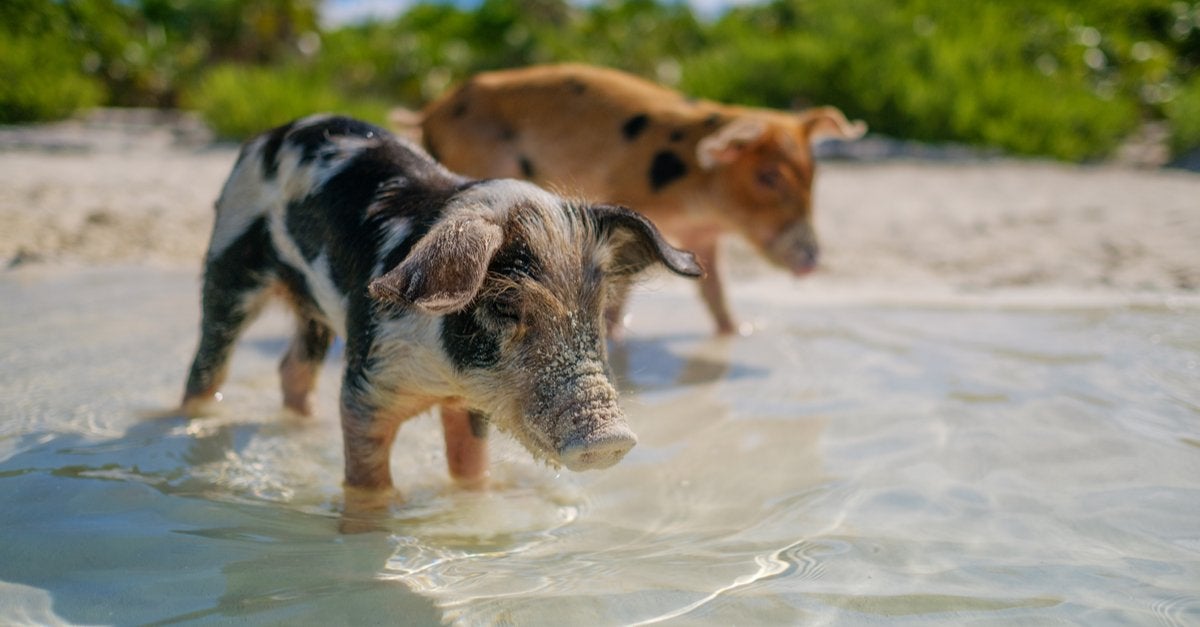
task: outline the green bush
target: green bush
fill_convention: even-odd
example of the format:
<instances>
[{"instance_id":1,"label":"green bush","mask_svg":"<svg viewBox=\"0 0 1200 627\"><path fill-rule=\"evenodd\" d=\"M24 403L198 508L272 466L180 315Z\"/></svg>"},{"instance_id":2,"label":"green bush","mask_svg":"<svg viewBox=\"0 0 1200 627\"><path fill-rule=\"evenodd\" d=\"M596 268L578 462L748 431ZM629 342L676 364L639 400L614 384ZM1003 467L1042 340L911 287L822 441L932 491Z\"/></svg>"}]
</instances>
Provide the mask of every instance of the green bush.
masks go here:
<instances>
[{"instance_id":1,"label":"green bush","mask_svg":"<svg viewBox=\"0 0 1200 627\"><path fill-rule=\"evenodd\" d=\"M689 4L668 0L483 0L465 5L419 0L395 19L322 29L319 0L4 0L0 5L0 120L56 118L98 102L119 106L185 106L199 109L223 137L241 137L313 110L334 110L381 121L389 104L417 107L478 71L548 62L579 61L624 69L699 96L734 103L782 108L829 103L869 122L874 131L912 140L960 142L999 147L1010 152L1078 160L1104 157L1140 122L1166 118L1173 127L1175 151L1199 144L1196 71L1200 66L1200 0L768 0L740 3L714 19L697 19Z\"/></svg>"},{"instance_id":2,"label":"green bush","mask_svg":"<svg viewBox=\"0 0 1200 627\"><path fill-rule=\"evenodd\" d=\"M319 112L331 112L355 116L376 123L384 123L388 107L386 103L364 99L350 99L338 91L330 81L302 67L270 68L230 65L223 65L210 70L191 88L183 92L184 105L197 110L220 137L231 139L242 139L296 118Z\"/></svg>"},{"instance_id":3,"label":"green bush","mask_svg":"<svg viewBox=\"0 0 1200 627\"><path fill-rule=\"evenodd\" d=\"M80 109L94 106L103 101L104 92L102 84L84 73L67 46L46 44L44 40L12 35L0 32L0 95L0 123L11 123L60 119L68 116Z\"/></svg>"},{"instance_id":4,"label":"green bush","mask_svg":"<svg viewBox=\"0 0 1200 627\"><path fill-rule=\"evenodd\" d=\"M1172 153L1177 156L1194 149L1200 148L1200 78L1195 78L1182 87L1172 100L1165 105L1165 112L1172 131L1170 142Z\"/></svg>"},{"instance_id":5,"label":"green bush","mask_svg":"<svg viewBox=\"0 0 1200 627\"><path fill-rule=\"evenodd\" d=\"M1018 4L981 3L961 6L938 0L903 5L885 0L807 0L804 4L783 2L760 9L744 9L719 23L716 39L721 43L708 52L689 58L683 69L683 87L692 94L719 100L783 108L799 105L835 104L851 116L865 119L876 132L923 141L951 141L996 146L1017 154L1047 155L1072 161L1107 155L1137 123L1140 115L1137 100L1125 92L1104 93L1093 76L1054 59L1081 56L1060 34L1066 29L1052 15L1022 10ZM871 20L856 19L853 15L871 15Z\"/></svg>"}]
</instances>

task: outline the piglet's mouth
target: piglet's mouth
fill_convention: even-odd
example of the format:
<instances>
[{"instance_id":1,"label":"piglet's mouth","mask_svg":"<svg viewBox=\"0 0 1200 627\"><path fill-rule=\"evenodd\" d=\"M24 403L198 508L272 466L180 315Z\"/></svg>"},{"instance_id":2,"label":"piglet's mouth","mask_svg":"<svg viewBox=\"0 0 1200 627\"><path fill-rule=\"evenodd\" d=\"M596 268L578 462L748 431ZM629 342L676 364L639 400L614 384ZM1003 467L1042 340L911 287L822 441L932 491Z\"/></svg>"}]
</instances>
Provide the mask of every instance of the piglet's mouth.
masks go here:
<instances>
[{"instance_id":1,"label":"piglet's mouth","mask_svg":"<svg viewBox=\"0 0 1200 627\"><path fill-rule=\"evenodd\" d=\"M814 272L818 267L817 263L813 262L805 264L793 266L790 269L793 277L798 278L804 277Z\"/></svg>"},{"instance_id":2,"label":"piglet's mouth","mask_svg":"<svg viewBox=\"0 0 1200 627\"><path fill-rule=\"evenodd\" d=\"M769 262L776 267L790 272L795 278L803 277L817 270L819 266L818 257L818 250L811 248L799 248L778 246L764 250L764 255Z\"/></svg>"},{"instance_id":3,"label":"piglet's mouth","mask_svg":"<svg viewBox=\"0 0 1200 627\"><path fill-rule=\"evenodd\" d=\"M763 244L761 249L765 257L774 265L789 272L796 278L806 276L818 268L819 246L810 225L803 222L794 222L774 235L760 240Z\"/></svg>"},{"instance_id":4,"label":"piglet's mouth","mask_svg":"<svg viewBox=\"0 0 1200 627\"><path fill-rule=\"evenodd\" d=\"M802 278L811 274L817 270L819 266L814 254L802 253L788 253L778 255L768 254L767 258L775 267L788 272L795 278Z\"/></svg>"}]
</instances>

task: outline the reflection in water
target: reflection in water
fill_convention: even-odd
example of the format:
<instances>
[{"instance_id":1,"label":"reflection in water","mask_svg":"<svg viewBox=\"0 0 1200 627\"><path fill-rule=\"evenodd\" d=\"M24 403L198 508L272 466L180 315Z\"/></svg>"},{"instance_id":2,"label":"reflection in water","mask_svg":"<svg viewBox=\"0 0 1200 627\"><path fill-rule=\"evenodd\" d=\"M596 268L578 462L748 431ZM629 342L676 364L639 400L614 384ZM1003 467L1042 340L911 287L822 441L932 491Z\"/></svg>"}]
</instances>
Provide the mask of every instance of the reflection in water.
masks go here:
<instances>
[{"instance_id":1,"label":"reflection in water","mask_svg":"<svg viewBox=\"0 0 1200 627\"><path fill-rule=\"evenodd\" d=\"M820 530L812 521L804 522L804 504L819 496L823 480L815 447L825 419L766 419L742 413L726 385L762 385L770 371L749 361L740 366L735 342L697 337L677 341L684 350L656 341L632 341L614 349L616 369L626 380L622 388L639 390L636 396L625 400L640 443L621 464L604 472L576 476L587 499L578 519L535 540L499 550L433 550L424 535L400 546L387 567L394 577L439 602L449 620L469 624L494 621L539 622L555 617L572 622L624 623L653 622L689 615L719 599L796 569L793 554ZM555 609L552 617L544 611L550 601ZM774 618L793 616L789 610Z\"/></svg>"},{"instance_id":2,"label":"reflection in water","mask_svg":"<svg viewBox=\"0 0 1200 627\"><path fill-rule=\"evenodd\" d=\"M735 340L727 338L714 338L698 334L675 337L675 343L689 343L689 353L681 357L670 350L669 338L658 337L647 339L634 337L619 343L612 343L609 352L610 365L615 375L618 387L626 394L713 383L723 379L740 379L746 377L765 378L767 369L731 362L729 358L730 347Z\"/></svg>"},{"instance_id":3,"label":"reflection in water","mask_svg":"<svg viewBox=\"0 0 1200 627\"><path fill-rule=\"evenodd\" d=\"M710 339L706 321L655 316L691 299L665 292L635 301L640 324L625 344L610 348L638 445L619 465L602 472L560 474L537 464L507 437L492 440L493 490L460 491L448 480L438 421L426 416L402 427L392 460L400 498L375 521L377 533L339 534L341 450L336 414L337 362L326 364L316 418L300 419L280 413L275 366L287 321L267 319L246 341L262 350L238 351L223 406L208 419L140 418L145 409L176 400L195 336L195 278L145 272L135 276L65 277L58 283L1 283L0 336L0 396L6 400L0 431L0 622L148 623L245 621L258 623L675 624L908 622L918 624L1086 622L1192 624L1200 622L1200 460L1199 315L1193 310L1094 308L1085 310L827 305L805 309L746 302L747 315L773 322L749 338Z\"/></svg>"}]
</instances>

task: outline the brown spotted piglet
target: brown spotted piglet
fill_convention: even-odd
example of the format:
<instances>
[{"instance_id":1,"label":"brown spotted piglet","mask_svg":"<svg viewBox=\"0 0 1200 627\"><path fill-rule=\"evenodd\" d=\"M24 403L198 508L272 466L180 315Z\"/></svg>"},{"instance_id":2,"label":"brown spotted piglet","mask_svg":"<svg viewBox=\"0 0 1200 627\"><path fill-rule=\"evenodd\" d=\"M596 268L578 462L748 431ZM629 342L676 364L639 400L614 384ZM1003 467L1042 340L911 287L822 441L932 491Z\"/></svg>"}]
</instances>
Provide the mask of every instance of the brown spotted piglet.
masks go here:
<instances>
[{"instance_id":1,"label":"brown spotted piglet","mask_svg":"<svg viewBox=\"0 0 1200 627\"><path fill-rule=\"evenodd\" d=\"M836 107L822 107L796 112L744 107L687 98L683 94L621 71L578 64L537 66L479 74L431 103L418 117L398 111L392 121L399 126L420 124L425 147L448 167L471 176L517 176L542 185L559 186L590 199L632 205L649 218L676 244L695 252L707 272L698 287L720 334L739 330L727 303L718 256L718 237L725 233L739 233L773 264L802 276L816 267L819 250L812 217L812 188L816 166L810 144L820 137L855 139L866 131L865 123L850 123ZM609 318L617 331L621 305L615 302Z\"/></svg>"},{"instance_id":2,"label":"brown spotted piglet","mask_svg":"<svg viewBox=\"0 0 1200 627\"><path fill-rule=\"evenodd\" d=\"M369 124L343 117L313 116L280 127L246 142L219 199L203 280L201 338L186 384L183 407L192 414L218 396L236 339L272 295L282 296L296 314L295 334L280 365L284 406L302 414L310 414L316 375L334 336L345 338L345 369L340 398L347 487L380 489L390 486L389 452L399 424L435 406L440 406L451 476L476 482L487 472L485 438L489 424L511 434L537 458L575 470L604 468L619 461L637 441L622 413L608 373L603 315L606 302L640 271L659 262L677 274L694 277L702 272L691 254L669 246L649 220L622 206L576 203L519 180L472 180L448 171L415 146Z\"/></svg>"}]
</instances>

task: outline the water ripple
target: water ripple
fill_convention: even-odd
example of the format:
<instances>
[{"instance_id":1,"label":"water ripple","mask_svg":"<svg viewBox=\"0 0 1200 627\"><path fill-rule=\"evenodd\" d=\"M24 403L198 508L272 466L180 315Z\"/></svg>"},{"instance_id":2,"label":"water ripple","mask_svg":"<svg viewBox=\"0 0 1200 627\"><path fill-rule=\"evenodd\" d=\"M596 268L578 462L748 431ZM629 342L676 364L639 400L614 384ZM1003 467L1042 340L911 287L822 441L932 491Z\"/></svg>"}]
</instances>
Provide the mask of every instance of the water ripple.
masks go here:
<instances>
[{"instance_id":1,"label":"water ripple","mask_svg":"<svg viewBox=\"0 0 1200 627\"><path fill-rule=\"evenodd\" d=\"M1195 625L1200 624L1200 600L1193 596L1184 596L1180 595L1158 600L1153 603L1151 609L1156 617L1165 624L1175 626Z\"/></svg>"},{"instance_id":2,"label":"water ripple","mask_svg":"<svg viewBox=\"0 0 1200 627\"><path fill-rule=\"evenodd\" d=\"M684 616L728 593L751 586L757 583L795 575L803 579L816 579L821 577L824 570L823 562L812 555L825 545L807 540L799 540L773 552L755 556L755 562L757 569L754 573L736 578L733 582L685 606L636 623L632 626L656 624Z\"/></svg>"}]
</instances>

